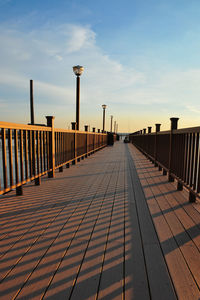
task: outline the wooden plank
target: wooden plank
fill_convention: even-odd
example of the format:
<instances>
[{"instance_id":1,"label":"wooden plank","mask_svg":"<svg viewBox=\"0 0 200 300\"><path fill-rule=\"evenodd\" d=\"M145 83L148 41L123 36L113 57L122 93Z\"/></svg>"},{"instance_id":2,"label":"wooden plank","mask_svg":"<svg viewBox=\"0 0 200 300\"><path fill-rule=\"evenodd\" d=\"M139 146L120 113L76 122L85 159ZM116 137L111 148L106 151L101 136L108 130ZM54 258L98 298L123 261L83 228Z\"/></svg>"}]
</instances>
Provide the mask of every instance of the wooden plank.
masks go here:
<instances>
[{"instance_id":1,"label":"wooden plank","mask_svg":"<svg viewBox=\"0 0 200 300\"><path fill-rule=\"evenodd\" d=\"M45 227L45 222L42 229L40 229L40 225L38 224L34 227L33 234L36 230L37 225L39 230L43 229L43 234L37 234L37 240L30 249L25 256L24 255L20 260L16 258L13 251L12 254L17 261L17 264L14 269L10 271L8 275L15 279L15 284L13 288L8 276L8 281L5 277L3 288L2 286L1 294L5 296L9 297L21 289L24 283L24 280L29 279L29 276L36 266L38 262L48 247L50 241L48 237L47 242L45 242L46 238L45 237L49 233L51 237L51 230L53 229L52 233L55 234L57 233L56 221L58 225L60 220L55 219L55 214L58 214L61 209L58 205L57 209L52 210L50 207L51 214L55 221L53 223L52 220L50 226ZM65 211L64 211L58 216L62 220L66 220L66 213L70 213L69 207L66 207ZM87 185L85 187L85 180L84 183L84 189L86 193L90 193L88 188ZM91 181L94 182L96 178L92 176L88 183L91 184ZM80 195L82 194L82 191L77 191L76 187L74 187L74 191ZM30 237L31 239L31 234L30 233L28 243L31 243ZM48 214L48 221L50 221L50 214ZM21 249L20 244L18 244L18 249ZM22 241L23 249L24 247L24 241ZM83 211L82 207L80 207L80 211ZM5 269L5 265L0 266ZM72 222L69 227L72 228ZM79 201L85 200L80 198ZM62 226L62 222L61 222L59 226ZM11 267L12 265L12 261L10 261ZM75 214L75 220L77 217ZM20 254L18 250L18 255ZM74 203L77 205L77 202ZM41 241L44 240L44 243ZM86 198L87 200L88 194ZM8 259L4 262L8 261ZM42 246L41 248L40 243ZM38 289L38 283L37 285ZM98 180L97 183L98 185ZM22 254L23 255L23 251Z\"/></svg>"},{"instance_id":2,"label":"wooden plank","mask_svg":"<svg viewBox=\"0 0 200 300\"><path fill-rule=\"evenodd\" d=\"M132 181L134 189L138 216L143 243L145 259L151 297L157 299L161 298L161 294L163 299L176 299L176 295L170 278L163 254L160 247L160 243L157 237L155 230L143 191L140 184L134 164L129 152L127 150L127 154L129 157L129 163Z\"/></svg>"},{"instance_id":3,"label":"wooden plank","mask_svg":"<svg viewBox=\"0 0 200 300\"><path fill-rule=\"evenodd\" d=\"M63 258L54 277L50 286L45 295L46 298L51 297L54 295L57 299L61 299L71 297L73 294L74 287L77 282L79 275L88 247L89 243L91 239L94 228L101 205L102 199L96 199L95 201L95 196L98 191L102 193L102 188L106 189L105 188L105 184L107 179L104 172L100 174L96 187L95 185L91 186L92 190L90 200L84 210L81 210L82 212L80 216L81 222L78 226L79 227L75 226L75 237L72 242L69 248L64 254ZM64 278L68 278L68 281L64 280ZM59 282L62 282L62 284L58 285ZM63 274L63 269L65 271ZM56 285L56 289L54 288Z\"/></svg>"},{"instance_id":4,"label":"wooden plank","mask_svg":"<svg viewBox=\"0 0 200 300\"><path fill-rule=\"evenodd\" d=\"M200 230L187 214L184 210L179 204L174 197L175 191L172 193L168 193L169 191L171 192L170 186L172 186L169 182L166 186L161 184L152 187L155 197L161 209L164 213L165 218L168 223L177 243L180 248L187 263L199 287L200 285L200 272L199 274L200 266L200 235L199 237ZM151 181L148 178L148 182L156 182L155 181L154 177ZM158 184L161 178L157 177ZM163 192L163 196L155 196L158 195L162 195ZM167 213L164 212L167 211Z\"/></svg>"},{"instance_id":5,"label":"wooden plank","mask_svg":"<svg viewBox=\"0 0 200 300\"><path fill-rule=\"evenodd\" d=\"M147 169L145 176L147 176L145 184L151 188L145 188L145 192L149 198L148 204L150 208L152 215L155 215L154 221L161 243L169 268L170 273L173 279L178 296L182 299L198 299L200 294L193 277L190 272L192 271L195 275L195 279L199 280L199 253L195 249L195 248L188 239L184 229L181 225L176 216L176 213L185 225L189 221L188 217L182 210L178 209L177 204L174 200L173 194L168 193L167 185L159 184L159 182L162 183L162 179L159 177L155 178L151 177L151 169ZM177 207L174 215L173 211L173 206ZM171 207L169 206L168 201L171 200ZM149 197L149 190L151 192L151 196ZM169 186L174 186L170 183L168 183ZM188 268L188 264L190 265L190 269ZM155 184L157 179L157 186ZM155 213L155 206L157 210ZM191 226L191 219L190 224Z\"/></svg>"},{"instance_id":6,"label":"wooden plank","mask_svg":"<svg viewBox=\"0 0 200 300\"><path fill-rule=\"evenodd\" d=\"M104 236L104 230L107 231L107 225L105 217L103 214L104 209L103 208L105 204L108 208L108 204L106 201L106 194L101 198L98 197L99 193L103 194L105 193L109 193L109 185L111 178L112 174L106 175L106 171L100 183L97 188L98 190L96 194L97 198L94 203L94 212L90 217L89 212L79 230L80 232L82 230L81 236L85 235L84 236L84 240L86 239L86 235L90 232L88 242L85 248L82 261L77 272L76 278L73 283L73 287L70 293L70 299L79 299L82 297L94 297L97 291L100 274L99 270L101 265L103 253L104 253L104 244L106 236ZM90 226L85 229L84 223L87 224L87 220L90 220ZM78 240L79 233L78 231L76 238ZM101 227L98 226L103 223L103 228Z\"/></svg>"},{"instance_id":7,"label":"wooden plank","mask_svg":"<svg viewBox=\"0 0 200 300\"><path fill-rule=\"evenodd\" d=\"M150 294L147 275L143 245L140 229L137 211L135 195L132 183L128 161L127 160L126 165L127 172L126 170L126 201L125 220L126 224L125 229L125 255L126 253L125 262L125 299L150 299Z\"/></svg>"},{"instance_id":8,"label":"wooden plank","mask_svg":"<svg viewBox=\"0 0 200 300\"><path fill-rule=\"evenodd\" d=\"M122 298L123 293L124 275L123 269L124 265L124 218L123 201L122 204L122 211L118 206L116 195L116 191L119 180L120 161L118 161L116 168L114 177L110 184L111 193L109 193L111 200L110 216L107 227L106 239L105 241L104 252L102 256L102 264L100 268L100 273L99 284L96 298L101 299L107 297L111 299L115 297L115 299ZM119 208L118 213L123 216L121 220L120 215L116 220L115 215L116 207Z\"/></svg>"}]
</instances>

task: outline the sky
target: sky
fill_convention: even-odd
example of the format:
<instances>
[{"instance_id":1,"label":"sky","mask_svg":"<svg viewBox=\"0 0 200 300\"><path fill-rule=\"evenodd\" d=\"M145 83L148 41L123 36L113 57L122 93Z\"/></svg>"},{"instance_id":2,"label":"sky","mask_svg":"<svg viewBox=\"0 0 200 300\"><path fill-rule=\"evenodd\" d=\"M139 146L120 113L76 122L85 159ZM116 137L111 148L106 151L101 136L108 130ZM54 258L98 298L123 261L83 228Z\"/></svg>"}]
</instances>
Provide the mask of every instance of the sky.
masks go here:
<instances>
[{"instance_id":1,"label":"sky","mask_svg":"<svg viewBox=\"0 0 200 300\"><path fill-rule=\"evenodd\" d=\"M76 89L76 79L71 68L75 65L82 65L85 69L80 79L81 83L80 130L85 125L102 129L102 104L106 104L106 130L110 130L110 115L117 122L119 132L133 132L151 126L155 128L155 123L161 123L161 130L167 130L170 126L170 117L179 117L179 128L200 126L200 0L64 0L0 0L0 121L19 123L25 124L30 122L29 91L30 79L34 80L34 92L35 122L45 124L47 115L55 115L55 127L71 129L71 122L75 121Z\"/></svg>"}]
</instances>

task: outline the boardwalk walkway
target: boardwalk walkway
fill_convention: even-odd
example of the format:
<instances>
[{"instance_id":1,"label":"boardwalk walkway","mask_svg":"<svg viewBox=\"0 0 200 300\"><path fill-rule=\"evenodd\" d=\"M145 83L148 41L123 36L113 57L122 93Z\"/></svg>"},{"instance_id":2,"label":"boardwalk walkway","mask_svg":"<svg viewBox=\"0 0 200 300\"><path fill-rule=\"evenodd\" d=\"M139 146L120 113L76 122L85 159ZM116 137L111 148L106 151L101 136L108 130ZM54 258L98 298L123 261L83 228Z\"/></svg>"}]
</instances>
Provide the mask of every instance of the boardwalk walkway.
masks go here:
<instances>
[{"instance_id":1,"label":"boardwalk walkway","mask_svg":"<svg viewBox=\"0 0 200 300\"><path fill-rule=\"evenodd\" d=\"M40 186L28 185L24 187L24 196L16 197L13 192L0 198L0 299L71 299L75 300L98 299L188 299L200 299L200 204L189 204L186 191L176 191L174 183L167 183L167 178L160 173L134 146L117 142L114 147L108 147L98 152L94 155L61 173L57 173L54 179L43 178Z\"/></svg>"}]
</instances>

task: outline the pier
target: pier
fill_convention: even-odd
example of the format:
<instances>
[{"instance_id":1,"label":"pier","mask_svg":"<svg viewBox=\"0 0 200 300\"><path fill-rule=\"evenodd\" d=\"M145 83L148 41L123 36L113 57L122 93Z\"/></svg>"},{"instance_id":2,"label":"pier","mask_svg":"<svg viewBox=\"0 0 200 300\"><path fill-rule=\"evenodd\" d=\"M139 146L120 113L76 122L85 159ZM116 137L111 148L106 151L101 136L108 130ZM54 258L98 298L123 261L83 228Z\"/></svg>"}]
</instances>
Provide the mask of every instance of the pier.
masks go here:
<instances>
[{"instance_id":1,"label":"pier","mask_svg":"<svg viewBox=\"0 0 200 300\"><path fill-rule=\"evenodd\" d=\"M73 158L66 166L58 163L53 178L46 173L41 178L39 185L35 184L35 178L23 186L23 192L21 196L17 196L15 190L1 196L0 201L1 226L0 247L0 299L144 299L200 299L200 201L188 202L189 192L184 186L182 190L177 190L177 181L169 181L168 174L164 174L149 158L131 143L127 144L119 141L112 146L101 145L101 151L90 150L92 154L79 160L73 165Z\"/></svg>"}]
</instances>

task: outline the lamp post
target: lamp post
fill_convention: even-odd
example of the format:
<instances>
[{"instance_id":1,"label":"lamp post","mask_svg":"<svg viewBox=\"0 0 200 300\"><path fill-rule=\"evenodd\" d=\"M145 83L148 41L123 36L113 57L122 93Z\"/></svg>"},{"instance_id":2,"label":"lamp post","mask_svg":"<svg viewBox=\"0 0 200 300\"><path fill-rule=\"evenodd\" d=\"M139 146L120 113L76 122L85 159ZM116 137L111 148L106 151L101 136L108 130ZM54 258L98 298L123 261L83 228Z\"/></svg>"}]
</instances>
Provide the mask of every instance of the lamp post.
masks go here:
<instances>
[{"instance_id":1,"label":"lamp post","mask_svg":"<svg viewBox=\"0 0 200 300\"><path fill-rule=\"evenodd\" d=\"M34 104L33 89L33 80L30 80L30 105L31 119L31 125L34 125Z\"/></svg>"},{"instance_id":2,"label":"lamp post","mask_svg":"<svg viewBox=\"0 0 200 300\"><path fill-rule=\"evenodd\" d=\"M105 130L105 110L107 106L104 104L102 105L103 111L103 133Z\"/></svg>"},{"instance_id":3,"label":"lamp post","mask_svg":"<svg viewBox=\"0 0 200 300\"><path fill-rule=\"evenodd\" d=\"M84 70L85 69L81 66L78 65L73 67L73 71L76 76L77 80L76 81L76 124L77 128L75 129L79 130L80 114L80 77Z\"/></svg>"},{"instance_id":4,"label":"lamp post","mask_svg":"<svg viewBox=\"0 0 200 300\"><path fill-rule=\"evenodd\" d=\"M113 116L111 114L111 124L110 131L112 134L112 126L113 120Z\"/></svg>"}]
</instances>

